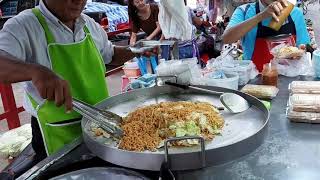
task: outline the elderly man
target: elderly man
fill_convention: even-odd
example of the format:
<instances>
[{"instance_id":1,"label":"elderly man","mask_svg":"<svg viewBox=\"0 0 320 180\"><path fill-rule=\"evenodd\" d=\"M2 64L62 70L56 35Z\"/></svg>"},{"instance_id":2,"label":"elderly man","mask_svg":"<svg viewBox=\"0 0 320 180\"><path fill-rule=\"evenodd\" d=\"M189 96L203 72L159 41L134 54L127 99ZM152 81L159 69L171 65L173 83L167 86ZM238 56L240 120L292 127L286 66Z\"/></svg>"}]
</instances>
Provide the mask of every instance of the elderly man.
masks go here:
<instances>
[{"instance_id":1,"label":"elderly man","mask_svg":"<svg viewBox=\"0 0 320 180\"><path fill-rule=\"evenodd\" d=\"M7 21L0 33L0 83L13 83L26 81L26 110L32 114L32 121L31 119L33 137L32 144L38 158L42 159L62 148L65 144L69 143L81 134L80 119L80 115L72 110L72 97L89 103L94 104L108 97L108 91L105 79L105 64L109 63L113 60L122 61L132 58L135 55L125 48L112 45L107 36L105 31L92 19L82 13L87 0L43 0L38 7L24 11L15 17Z\"/></svg>"},{"instance_id":2,"label":"elderly man","mask_svg":"<svg viewBox=\"0 0 320 180\"><path fill-rule=\"evenodd\" d=\"M235 10L223 35L223 42L228 44L233 43L241 39L245 59L251 59L256 64L257 68L261 71L265 63L269 63L272 57L269 51L267 40L275 36L285 34L295 41L297 46L309 44L310 40L303 14L299 8L295 7L285 22L281 27L279 31L276 31L268 27L268 25L272 18L277 21L279 21L278 17L283 9L288 5L286 0L259 0L255 3L251 3L240 6Z\"/></svg>"}]
</instances>

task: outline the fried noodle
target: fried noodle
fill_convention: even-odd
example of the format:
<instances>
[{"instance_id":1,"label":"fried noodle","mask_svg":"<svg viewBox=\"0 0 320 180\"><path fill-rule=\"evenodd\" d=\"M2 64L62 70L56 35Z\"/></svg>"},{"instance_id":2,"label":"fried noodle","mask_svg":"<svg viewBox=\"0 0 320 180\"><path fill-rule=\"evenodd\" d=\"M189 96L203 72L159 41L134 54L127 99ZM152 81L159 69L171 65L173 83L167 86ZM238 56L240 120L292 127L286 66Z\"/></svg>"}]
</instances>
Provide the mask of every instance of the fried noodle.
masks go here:
<instances>
[{"instance_id":1,"label":"fried noodle","mask_svg":"<svg viewBox=\"0 0 320 180\"><path fill-rule=\"evenodd\" d=\"M221 129L224 125L224 121L218 110L214 108L211 104L203 102L194 102L180 101L178 102L164 102L139 108L134 111L130 113L125 117L121 126L124 132L124 136L122 138L119 143L119 148L131 151L144 151L146 150L155 151L158 147L161 141L167 138L171 137L175 137L175 132L169 129L169 126L178 121L189 121L193 113L199 113L205 115L208 122L211 126ZM205 140L212 140L215 136L207 131L209 130L201 129L201 136L205 138ZM199 124L199 118L195 121Z\"/></svg>"}]
</instances>

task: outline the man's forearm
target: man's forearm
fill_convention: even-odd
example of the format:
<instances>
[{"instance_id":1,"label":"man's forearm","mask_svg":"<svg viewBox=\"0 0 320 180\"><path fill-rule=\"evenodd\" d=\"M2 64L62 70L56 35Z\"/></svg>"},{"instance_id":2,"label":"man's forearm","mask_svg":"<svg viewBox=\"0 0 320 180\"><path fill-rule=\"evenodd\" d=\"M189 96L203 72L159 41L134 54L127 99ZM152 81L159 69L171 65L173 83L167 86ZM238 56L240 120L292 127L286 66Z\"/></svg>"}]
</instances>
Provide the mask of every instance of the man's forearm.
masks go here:
<instances>
[{"instance_id":1,"label":"man's forearm","mask_svg":"<svg viewBox=\"0 0 320 180\"><path fill-rule=\"evenodd\" d=\"M226 29L222 37L224 45L225 44L230 44L235 42L239 40L243 37L251 30L260 22L265 18L263 16L260 12L259 14L233 27Z\"/></svg>"},{"instance_id":2,"label":"man's forearm","mask_svg":"<svg viewBox=\"0 0 320 180\"><path fill-rule=\"evenodd\" d=\"M0 50L0 83L2 83L6 84L19 82L28 81L32 79L31 71L37 65L26 63L15 58L5 52Z\"/></svg>"},{"instance_id":3,"label":"man's forearm","mask_svg":"<svg viewBox=\"0 0 320 180\"><path fill-rule=\"evenodd\" d=\"M135 56L135 54L131 52L132 51L125 46L121 47L123 46L115 46L114 49L114 57L113 55L111 65L122 65L126 62L134 58Z\"/></svg>"}]
</instances>

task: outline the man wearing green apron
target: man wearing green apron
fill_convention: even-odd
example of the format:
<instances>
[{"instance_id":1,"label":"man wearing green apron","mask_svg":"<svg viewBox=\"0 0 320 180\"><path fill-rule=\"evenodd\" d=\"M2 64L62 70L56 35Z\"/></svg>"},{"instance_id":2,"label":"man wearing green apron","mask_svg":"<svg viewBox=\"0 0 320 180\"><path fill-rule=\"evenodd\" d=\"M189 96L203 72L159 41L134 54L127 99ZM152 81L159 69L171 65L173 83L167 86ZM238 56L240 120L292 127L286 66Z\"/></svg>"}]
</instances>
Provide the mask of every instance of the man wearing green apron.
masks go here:
<instances>
[{"instance_id":1,"label":"man wearing green apron","mask_svg":"<svg viewBox=\"0 0 320 180\"><path fill-rule=\"evenodd\" d=\"M119 63L123 63L135 55L123 47L113 46L108 39L104 30L92 19L82 13L87 0L43 0L38 7L24 11L15 17L7 21L0 33L0 83L8 83L25 82L26 98L25 109L32 114L32 120L33 136L32 145L39 159L45 158L46 156L56 152L61 148L73 140L81 135L80 120L81 116L72 110L72 97L84 101L93 105L108 97L108 91L105 79L105 64L115 60Z\"/></svg>"}]
</instances>

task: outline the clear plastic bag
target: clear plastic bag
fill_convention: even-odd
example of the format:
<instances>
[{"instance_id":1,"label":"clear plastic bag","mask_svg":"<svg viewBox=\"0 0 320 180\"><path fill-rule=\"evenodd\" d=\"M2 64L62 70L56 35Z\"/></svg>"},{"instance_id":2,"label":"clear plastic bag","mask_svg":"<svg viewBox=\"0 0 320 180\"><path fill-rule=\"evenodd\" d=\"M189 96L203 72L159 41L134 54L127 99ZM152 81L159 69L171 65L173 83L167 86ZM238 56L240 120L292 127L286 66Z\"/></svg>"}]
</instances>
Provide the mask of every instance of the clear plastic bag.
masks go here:
<instances>
[{"instance_id":1,"label":"clear plastic bag","mask_svg":"<svg viewBox=\"0 0 320 180\"><path fill-rule=\"evenodd\" d=\"M159 23L163 34L167 39L172 38L173 38L181 40L190 40L192 36L192 26L189 21L188 18L188 12L185 5L183 1L161 0L159 4Z\"/></svg>"},{"instance_id":2,"label":"clear plastic bag","mask_svg":"<svg viewBox=\"0 0 320 180\"><path fill-rule=\"evenodd\" d=\"M313 123L320 123L320 113L308 112L299 112L295 111L291 108L289 107L286 112L287 118L291 120L289 121L296 122Z\"/></svg>"},{"instance_id":3,"label":"clear plastic bag","mask_svg":"<svg viewBox=\"0 0 320 180\"><path fill-rule=\"evenodd\" d=\"M320 81L294 81L289 84L289 89L290 93L299 94L320 94Z\"/></svg>"},{"instance_id":4,"label":"clear plastic bag","mask_svg":"<svg viewBox=\"0 0 320 180\"><path fill-rule=\"evenodd\" d=\"M238 83L239 77L237 73L225 73L222 71L215 71L217 72L223 73L219 75L214 72L210 73L208 73L198 80L198 82L193 82L193 85L201 85L214 86L227 88L235 90L238 90ZM217 77L220 76L222 77Z\"/></svg>"},{"instance_id":5,"label":"clear plastic bag","mask_svg":"<svg viewBox=\"0 0 320 180\"><path fill-rule=\"evenodd\" d=\"M320 113L320 93L319 95L313 94L294 94L289 97L288 105L293 111L300 112L316 112Z\"/></svg>"},{"instance_id":6,"label":"clear plastic bag","mask_svg":"<svg viewBox=\"0 0 320 180\"><path fill-rule=\"evenodd\" d=\"M287 46L287 45L282 44L275 47L271 50L271 54L275 57L273 58L272 63L276 65L278 70L278 73L285 76L289 77L293 77L301 75L308 76L312 76L314 75L314 71L311 58L311 54L309 53L304 53L304 51L300 50L294 53L281 54L279 49L281 49ZM297 57L293 60L292 57Z\"/></svg>"},{"instance_id":7,"label":"clear plastic bag","mask_svg":"<svg viewBox=\"0 0 320 180\"><path fill-rule=\"evenodd\" d=\"M289 98L287 106L287 116L291 121L296 122L316 123L320 123L320 82L314 81L293 81L289 86L289 91L291 92L291 96Z\"/></svg>"},{"instance_id":8,"label":"clear plastic bag","mask_svg":"<svg viewBox=\"0 0 320 180\"><path fill-rule=\"evenodd\" d=\"M228 56L223 59L224 60L218 59L220 58L210 60L207 66L209 68L218 70L222 70L226 73L237 73L239 77L239 86L247 84L250 80L255 78L258 74L258 72L255 66L252 61L247 60L243 60L239 61L240 60L234 60L232 56Z\"/></svg>"},{"instance_id":9,"label":"clear plastic bag","mask_svg":"<svg viewBox=\"0 0 320 180\"><path fill-rule=\"evenodd\" d=\"M196 58L190 58L186 59L176 60L165 61L161 63L157 67L157 76L176 76L177 78L177 82L183 84L189 84L193 80L192 79L201 77L200 67L198 67L197 60Z\"/></svg>"},{"instance_id":10,"label":"clear plastic bag","mask_svg":"<svg viewBox=\"0 0 320 180\"><path fill-rule=\"evenodd\" d=\"M26 124L20 127L6 132L0 136L0 158L8 158L9 156L13 157L17 157L25 148L30 142L31 144L32 133L31 126L30 124Z\"/></svg>"},{"instance_id":11,"label":"clear plastic bag","mask_svg":"<svg viewBox=\"0 0 320 180\"><path fill-rule=\"evenodd\" d=\"M271 54L275 57L273 58L280 59L284 59L297 60L301 58L305 53L304 50L299 49L296 47L285 44L280 44L271 49Z\"/></svg>"},{"instance_id":12,"label":"clear plastic bag","mask_svg":"<svg viewBox=\"0 0 320 180\"><path fill-rule=\"evenodd\" d=\"M279 91L279 89L278 88L274 86L262 85L257 85L247 84L247 85L243 87L241 91L245 93L249 94L258 98L265 99L271 99L275 97Z\"/></svg>"}]
</instances>

